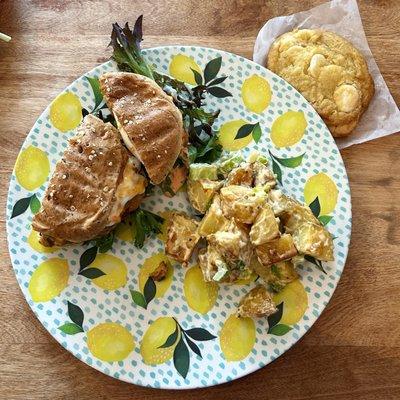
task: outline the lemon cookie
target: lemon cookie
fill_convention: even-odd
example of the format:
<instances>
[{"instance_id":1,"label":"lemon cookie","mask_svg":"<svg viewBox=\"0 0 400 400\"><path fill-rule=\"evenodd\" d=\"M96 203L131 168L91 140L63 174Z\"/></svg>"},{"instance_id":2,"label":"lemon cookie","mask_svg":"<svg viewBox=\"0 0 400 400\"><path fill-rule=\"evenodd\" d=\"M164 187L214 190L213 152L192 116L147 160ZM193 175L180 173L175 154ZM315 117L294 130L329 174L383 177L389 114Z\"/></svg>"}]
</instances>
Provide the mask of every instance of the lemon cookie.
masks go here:
<instances>
[{"instance_id":1,"label":"lemon cookie","mask_svg":"<svg viewBox=\"0 0 400 400\"><path fill-rule=\"evenodd\" d=\"M360 52L350 43L343 38L334 33L321 30L304 29L291 31L280 36L272 45L268 54L267 67L293 85L309 101L324 120L334 137L347 136L356 126L361 116L366 109L374 93L374 84L366 63Z\"/></svg>"}]
</instances>

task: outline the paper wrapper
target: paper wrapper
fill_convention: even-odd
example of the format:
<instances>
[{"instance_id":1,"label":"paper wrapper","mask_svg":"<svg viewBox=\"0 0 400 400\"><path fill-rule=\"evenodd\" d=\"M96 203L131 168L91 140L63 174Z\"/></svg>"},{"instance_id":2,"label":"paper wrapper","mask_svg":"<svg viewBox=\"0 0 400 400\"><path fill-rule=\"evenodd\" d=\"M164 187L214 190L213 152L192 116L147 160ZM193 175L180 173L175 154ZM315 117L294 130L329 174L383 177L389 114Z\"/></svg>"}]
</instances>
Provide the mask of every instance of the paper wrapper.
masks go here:
<instances>
[{"instance_id":1,"label":"paper wrapper","mask_svg":"<svg viewBox=\"0 0 400 400\"><path fill-rule=\"evenodd\" d=\"M271 45L277 37L296 28L320 28L335 32L348 40L362 53L366 60L375 84L375 94L368 108L363 115L354 131L346 138L335 139L339 148L343 148L384 136L400 131L400 111L389 91L370 50L363 28L356 0L334 0L306 11L288 16L277 17L270 20L263 26L258 35L254 46L253 61L265 66L269 49Z\"/></svg>"}]
</instances>

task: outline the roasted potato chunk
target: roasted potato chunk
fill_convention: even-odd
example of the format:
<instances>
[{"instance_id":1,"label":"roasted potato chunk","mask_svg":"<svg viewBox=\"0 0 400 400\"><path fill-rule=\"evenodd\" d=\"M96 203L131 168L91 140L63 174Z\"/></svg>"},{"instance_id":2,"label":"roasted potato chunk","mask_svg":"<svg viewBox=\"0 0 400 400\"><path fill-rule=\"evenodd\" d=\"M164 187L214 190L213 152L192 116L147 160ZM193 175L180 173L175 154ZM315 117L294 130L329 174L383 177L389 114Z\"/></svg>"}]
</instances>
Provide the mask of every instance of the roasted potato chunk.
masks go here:
<instances>
[{"instance_id":1,"label":"roasted potato chunk","mask_svg":"<svg viewBox=\"0 0 400 400\"><path fill-rule=\"evenodd\" d=\"M253 179L254 177L253 185L257 187L257 186L261 186L268 189L272 188L276 186L276 181L275 177L273 173L269 168L269 167L258 161L257 161L252 164L253 170Z\"/></svg>"},{"instance_id":2,"label":"roasted potato chunk","mask_svg":"<svg viewBox=\"0 0 400 400\"><path fill-rule=\"evenodd\" d=\"M235 168L230 172L229 173L226 180L226 186L235 185L245 186L250 187L253 185L253 169L251 164L245 163L244 164L240 166Z\"/></svg>"},{"instance_id":3,"label":"roasted potato chunk","mask_svg":"<svg viewBox=\"0 0 400 400\"><path fill-rule=\"evenodd\" d=\"M237 312L238 317L263 317L268 316L276 312L277 309L271 295L264 286L259 285L254 288L241 299Z\"/></svg>"},{"instance_id":4,"label":"roasted potato chunk","mask_svg":"<svg viewBox=\"0 0 400 400\"><path fill-rule=\"evenodd\" d=\"M281 290L289 283L298 278L295 265L293 264L292 260L289 260L276 263L269 266L264 266L258 261L257 257L253 257L249 265L249 269L259 275L262 280L271 287L271 289L277 292Z\"/></svg>"},{"instance_id":5,"label":"roasted potato chunk","mask_svg":"<svg viewBox=\"0 0 400 400\"><path fill-rule=\"evenodd\" d=\"M333 240L331 234L322 226L318 224L308 223L303 223L292 233L294 243L299 253L309 255L321 261L331 261L334 259L333 254Z\"/></svg>"},{"instance_id":6,"label":"roasted potato chunk","mask_svg":"<svg viewBox=\"0 0 400 400\"><path fill-rule=\"evenodd\" d=\"M290 259L298 253L294 244L292 236L289 234L284 234L278 238L266 243L256 247L255 249L258 259L262 265L267 266L271 265L278 262Z\"/></svg>"},{"instance_id":7,"label":"roasted potato chunk","mask_svg":"<svg viewBox=\"0 0 400 400\"><path fill-rule=\"evenodd\" d=\"M260 276L261 279L266 282L269 275L269 272L270 266L265 266L260 263L256 254L254 252L253 254L249 265L249 269L255 273Z\"/></svg>"},{"instance_id":8,"label":"roasted potato chunk","mask_svg":"<svg viewBox=\"0 0 400 400\"><path fill-rule=\"evenodd\" d=\"M221 182L205 179L195 180L189 179L187 182L187 191L190 203L196 210L203 214L205 213L214 195L218 191L222 184Z\"/></svg>"},{"instance_id":9,"label":"roasted potato chunk","mask_svg":"<svg viewBox=\"0 0 400 400\"><path fill-rule=\"evenodd\" d=\"M208 236L207 239L210 244L215 247L227 264L232 267L235 267L240 260L246 267L250 262L252 254L252 250L247 229L233 220L229 222L224 231L218 231Z\"/></svg>"},{"instance_id":10,"label":"roasted potato chunk","mask_svg":"<svg viewBox=\"0 0 400 400\"><path fill-rule=\"evenodd\" d=\"M199 256L198 256L200 268L203 274L204 280L207 282L213 281L214 276L216 275L218 271L223 271L223 270L227 271L227 267L225 262L219 253L214 247L209 245L207 248L202 248L199 252Z\"/></svg>"},{"instance_id":11,"label":"roasted potato chunk","mask_svg":"<svg viewBox=\"0 0 400 400\"><path fill-rule=\"evenodd\" d=\"M224 230L224 228L230 221L223 215L221 207L220 198L218 194L216 194L213 199L211 205L207 211L206 215L203 218L200 223L198 231L201 237L206 237L209 235L214 233L219 230Z\"/></svg>"},{"instance_id":12,"label":"roasted potato chunk","mask_svg":"<svg viewBox=\"0 0 400 400\"><path fill-rule=\"evenodd\" d=\"M268 268L268 273L263 278L273 291L278 292L282 290L287 284L295 280L299 277L298 273L297 273L293 264L290 260L279 262L275 264Z\"/></svg>"},{"instance_id":13,"label":"roasted potato chunk","mask_svg":"<svg viewBox=\"0 0 400 400\"><path fill-rule=\"evenodd\" d=\"M202 271L203 275L205 281L211 281L223 283L233 283L239 279L245 278L249 276L250 272L244 262L240 260L236 260L230 264L228 264L219 251L214 245L209 244L207 249L201 249L199 253L199 265Z\"/></svg>"},{"instance_id":14,"label":"roasted potato chunk","mask_svg":"<svg viewBox=\"0 0 400 400\"><path fill-rule=\"evenodd\" d=\"M264 206L255 219L254 223L251 228L250 233L250 238L251 242L254 246L258 246L276 238L280 235L278 219L276 218L272 209L268 204L264 204Z\"/></svg>"},{"instance_id":15,"label":"roasted potato chunk","mask_svg":"<svg viewBox=\"0 0 400 400\"><path fill-rule=\"evenodd\" d=\"M283 212L281 216L281 220L286 230L286 232L291 233L300 227L303 223L312 223L320 226L320 223L316 217L313 214L309 207L298 203L292 203L289 211Z\"/></svg>"},{"instance_id":16,"label":"roasted potato chunk","mask_svg":"<svg viewBox=\"0 0 400 400\"><path fill-rule=\"evenodd\" d=\"M177 213L174 213L169 221L167 232L167 239L165 248L166 254L181 263L185 264L189 261L194 249L200 238L200 237L197 231L198 227L198 222L195 220L185 215Z\"/></svg>"},{"instance_id":17,"label":"roasted potato chunk","mask_svg":"<svg viewBox=\"0 0 400 400\"><path fill-rule=\"evenodd\" d=\"M150 275L151 278L155 281L162 281L166 276L168 272L168 266L166 262L165 261L161 261L158 266Z\"/></svg>"},{"instance_id":18,"label":"roasted potato chunk","mask_svg":"<svg viewBox=\"0 0 400 400\"><path fill-rule=\"evenodd\" d=\"M262 190L258 190L236 185L230 185L221 189L220 194L222 209L224 215L228 218L233 218L238 221L245 224L252 224L266 200L266 193Z\"/></svg>"}]
</instances>

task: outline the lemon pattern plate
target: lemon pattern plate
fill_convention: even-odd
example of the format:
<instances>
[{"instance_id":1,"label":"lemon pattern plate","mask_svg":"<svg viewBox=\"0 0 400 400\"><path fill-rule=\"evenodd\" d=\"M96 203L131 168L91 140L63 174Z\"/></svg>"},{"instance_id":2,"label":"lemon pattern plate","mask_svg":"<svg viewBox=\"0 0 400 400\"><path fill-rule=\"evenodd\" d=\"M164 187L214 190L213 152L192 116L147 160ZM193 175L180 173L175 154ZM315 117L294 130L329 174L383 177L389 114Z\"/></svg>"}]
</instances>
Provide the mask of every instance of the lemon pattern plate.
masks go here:
<instances>
[{"instance_id":1,"label":"lemon pattern plate","mask_svg":"<svg viewBox=\"0 0 400 400\"><path fill-rule=\"evenodd\" d=\"M165 257L163 249L166 231L146 241L142 250L134 247L128 227L122 224L117 229L117 239L110 251L102 254L88 244L48 249L38 243L38 235L30 227L32 216L40 207L40 202L52 171L85 112L91 112L102 104L96 78L106 71L117 70L112 61L97 67L74 82L50 104L33 126L19 154L11 180L7 205L7 222L9 249L17 280L28 303L43 325L58 342L82 361L110 376L139 385L161 388L189 388L210 386L230 381L265 366L283 353L301 338L317 319L333 294L345 264L351 232L351 201L347 175L339 152L328 130L318 115L300 94L287 83L261 66L239 56L208 48L171 46L144 50L144 55L159 72L169 74L192 85L207 76L218 80L206 99L207 108L222 110L215 125L219 130L219 141L227 152L241 151L246 156L254 149L269 157L283 191L308 204L334 237L335 261L321 264L310 259L300 267L300 279L290 284L274 298L280 311L267 319L236 318L235 311L241 297L255 285L256 276L232 286L221 286L203 281L199 267L193 264L186 269ZM170 199L156 192L144 201L144 208L169 218L171 209L191 213L185 192ZM168 269L166 279L155 283L148 277L162 260Z\"/></svg>"}]
</instances>

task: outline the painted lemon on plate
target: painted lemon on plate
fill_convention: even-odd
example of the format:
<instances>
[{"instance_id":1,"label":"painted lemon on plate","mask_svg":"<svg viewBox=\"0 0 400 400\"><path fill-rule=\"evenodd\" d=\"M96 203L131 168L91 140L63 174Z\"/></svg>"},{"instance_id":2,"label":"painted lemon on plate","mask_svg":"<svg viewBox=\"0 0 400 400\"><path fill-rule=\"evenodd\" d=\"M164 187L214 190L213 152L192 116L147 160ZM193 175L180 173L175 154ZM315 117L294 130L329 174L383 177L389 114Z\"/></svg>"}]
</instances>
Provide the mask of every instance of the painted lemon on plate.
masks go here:
<instances>
[{"instance_id":1,"label":"painted lemon on plate","mask_svg":"<svg viewBox=\"0 0 400 400\"><path fill-rule=\"evenodd\" d=\"M44 246L39 242L40 236L39 232L36 231L32 229L27 239L27 241L31 248L40 253L51 253L55 252L59 250L59 247L54 246L52 247L48 247Z\"/></svg>"},{"instance_id":2,"label":"painted lemon on plate","mask_svg":"<svg viewBox=\"0 0 400 400\"><path fill-rule=\"evenodd\" d=\"M299 279L298 279L286 285L282 291L275 295L274 295L273 299L276 304L284 303L282 317L279 323L290 325L297 324L303 316L308 306L308 298L307 293L303 285Z\"/></svg>"},{"instance_id":3,"label":"painted lemon on plate","mask_svg":"<svg viewBox=\"0 0 400 400\"><path fill-rule=\"evenodd\" d=\"M165 254L161 252L154 255L146 259L141 268L139 274L139 287L141 292L144 293L144 287L150 275L159 267L160 263L164 262L167 266L167 271L166 275L162 280L154 282L156 286L156 290L155 299L163 296L170 286L173 278L174 270L173 266L169 258Z\"/></svg>"},{"instance_id":4,"label":"painted lemon on plate","mask_svg":"<svg viewBox=\"0 0 400 400\"><path fill-rule=\"evenodd\" d=\"M99 287L106 290L116 290L126 285L127 279L127 268L125 263L120 259L112 255L106 254L98 254L95 259L90 265L90 268L96 268L102 271L105 275L99 277L91 280L93 283Z\"/></svg>"},{"instance_id":5,"label":"painted lemon on plate","mask_svg":"<svg viewBox=\"0 0 400 400\"><path fill-rule=\"evenodd\" d=\"M226 360L229 361L240 361L248 356L254 346L256 337L255 322L250 318L240 318L233 314L232 313L225 322L220 333L220 346Z\"/></svg>"},{"instance_id":6,"label":"painted lemon on plate","mask_svg":"<svg viewBox=\"0 0 400 400\"><path fill-rule=\"evenodd\" d=\"M46 302L51 300L57 296L67 287L69 278L69 268L68 263L66 260L58 258L52 258L43 262L37 267L33 273L29 283L28 289L34 302Z\"/></svg>"},{"instance_id":7,"label":"painted lemon on plate","mask_svg":"<svg viewBox=\"0 0 400 400\"><path fill-rule=\"evenodd\" d=\"M320 207L320 215L327 215L332 212L335 208L337 202L338 194L338 190L335 184L331 178L326 174L321 172L309 178L306 183L304 189L304 197L305 201L308 205L314 201L317 196L319 201Z\"/></svg>"},{"instance_id":8,"label":"painted lemon on plate","mask_svg":"<svg viewBox=\"0 0 400 400\"><path fill-rule=\"evenodd\" d=\"M87 334L87 345L93 356L103 361L109 362L122 361L132 352L135 346L135 342L131 333L124 327L118 323L106 322L107 323L102 323L89 330Z\"/></svg>"},{"instance_id":9,"label":"painted lemon on plate","mask_svg":"<svg viewBox=\"0 0 400 400\"><path fill-rule=\"evenodd\" d=\"M251 134L250 134L243 138L235 139L238 131L243 125L248 124L248 122L242 119L238 120L235 120L224 123L220 128L218 136L218 139L223 148L228 151L237 151L247 146L251 143L253 139Z\"/></svg>"},{"instance_id":10,"label":"painted lemon on plate","mask_svg":"<svg viewBox=\"0 0 400 400\"><path fill-rule=\"evenodd\" d=\"M247 109L253 112L257 113L261 113L267 108L270 103L272 94L270 86L267 80L262 77L258 75L254 74L248 78L244 81L241 90L241 94L243 102Z\"/></svg>"},{"instance_id":11,"label":"painted lemon on plate","mask_svg":"<svg viewBox=\"0 0 400 400\"><path fill-rule=\"evenodd\" d=\"M202 272L199 266L193 266L186 271L184 282L184 292L186 300L190 308L199 313L205 314L213 308L218 297L219 285L214 282L205 282L203 276Z\"/></svg>"},{"instance_id":12,"label":"painted lemon on plate","mask_svg":"<svg viewBox=\"0 0 400 400\"><path fill-rule=\"evenodd\" d=\"M20 152L16 162L15 170L15 174L19 184L27 190L32 191L44 184L50 172L50 164L46 153L43 150L31 145Z\"/></svg>"},{"instance_id":13,"label":"painted lemon on plate","mask_svg":"<svg viewBox=\"0 0 400 400\"><path fill-rule=\"evenodd\" d=\"M178 333L175 343L169 347L163 348L161 347L166 341L169 336L174 333L177 327L175 320L171 317L160 317L153 322L152 322L143 337L140 348L140 352L143 358L144 364L153 365L161 364L172 358L176 345L179 340L180 334Z\"/></svg>"},{"instance_id":14,"label":"painted lemon on plate","mask_svg":"<svg viewBox=\"0 0 400 400\"><path fill-rule=\"evenodd\" d=\"M56 97L56 98L52 103L50 107L50 112L49 116L50 120L54 127L58 129L63 132L75 129L80 123L82 119L82 107L78 96L70 92L65 92Z\"/></svg>"},{"instance_id":15,"label":"painted lemon on plate","mask_svg":"<svg viewBox=\"0 0 400 400\"><path fill-rule=\"evenodd\" d=\"M275 120L272 125L270 137L275 146L279 148L291 146L297 143L301 140L304 135L307 126L307 122L305 118L304 113L300 111L293 111L291 110L286 112L277 118Z\"/></svg>"},{"instance_id":16,"label":"painted lemon on plate","mask_svg":"<svg viewBox=\"0 0 400 400\"><path fill-rule=\"evenodd\" d=\"M201 74L202 70L194 60L193 58L182 54L178 54L173 56L169 65L169 72L171 76L179 80L192 85L197 85L194 77L193 69Z\"/></svg>"}]
</instances>

